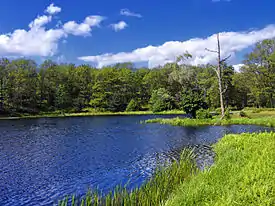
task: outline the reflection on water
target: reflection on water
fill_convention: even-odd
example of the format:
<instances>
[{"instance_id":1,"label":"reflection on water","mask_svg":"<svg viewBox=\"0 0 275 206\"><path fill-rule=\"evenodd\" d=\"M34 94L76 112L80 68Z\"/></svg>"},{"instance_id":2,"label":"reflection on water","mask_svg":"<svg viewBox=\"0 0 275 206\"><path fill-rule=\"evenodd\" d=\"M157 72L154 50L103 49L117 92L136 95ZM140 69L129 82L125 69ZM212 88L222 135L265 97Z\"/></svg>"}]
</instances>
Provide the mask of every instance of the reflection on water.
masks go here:
<instances>
[{"instance_id":1,"label":"reflection on water","mask_svg":"<svg viewBox=\"0 0 275 206\"><path fill-rule=\"evenodd\" d=\"M106 192L113 188L118 184L124 184L128 183L129 187L139 186L152 174L157 164L162 163L172 158L176 158L185 147L192 147L197 155L197 162L202 169L204 164L209 165L213 162L214 155L209 146L227 133L237 133L262 131L270 129L257 126L240 126L174 127L169 125L149 124L140 124L140 120L146 120L157 116L115 116L111 117L87 117L35 119L25 120L0 120L0 206L8 205L12 206L23 205L49 205L67 194L84 194L89 187L93 188L97 187Z\"/></svg>"}]
</instances>

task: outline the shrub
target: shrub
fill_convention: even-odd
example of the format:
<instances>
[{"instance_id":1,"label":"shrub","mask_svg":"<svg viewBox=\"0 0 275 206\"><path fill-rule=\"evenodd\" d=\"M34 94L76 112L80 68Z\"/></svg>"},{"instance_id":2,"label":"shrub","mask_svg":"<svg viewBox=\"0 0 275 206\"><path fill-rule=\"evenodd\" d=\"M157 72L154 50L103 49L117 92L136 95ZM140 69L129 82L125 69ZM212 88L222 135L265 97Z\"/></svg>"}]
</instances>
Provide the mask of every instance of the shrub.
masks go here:
<instances>
[{"instance_id":1,"label":"shrub","mask_svg":"<svg viewBox=\"0 0 275 206\"><path fill-rule=\"evenodd\" d=\"M139 111L140 109L140 105L138 101L134 99L131 99L131 100L127 106L126 111Z\"/></svg>"},{"instance_id":2,"label":"shrub","mask_svg":"<svg viewBox=\"0 0 275 206\"><path fill-rule=\"evenodd\" d=\"M212 117L212 116L209 111L210 110L199 109L196 113L196 118L199 119L211 119Z\"/></svg>"},{"instance_id":3,"label":"shrub","mask_svg":"<svg viewBox=\"0 0 275 206\"><path fill-rule=\"evenodd\" d=\"M215 111L217 114L221 114L221 108L216 108Z\"/></svg>"},{"instance_id":4,"label":"shrub","mask_svg":"<svg viewBox=\"0 0 275 206\"><path fill-rule=\"evenodd\" d=\"M243 111L240 111L239 116L242 117L250 117L247 115L248 114Z\"/></svg>"},{"instance_id":5,"label":"shrub","mask_svg":"<svg viewBox=\"0 0 275 206\"><path fill-rule=\"evenodd\" d=\"M231 119L230 109L227 108L225 112L224 118L227 120Z\"/></svg>"},{"instance_id":6,"label":"shrub","mask_svg":"<svg viewBox=\"0 0 275 206\"><path fill-rule=\"evenodd\" d=\"M232 111L237 111L239 109L235 106L229 106L228 108Z\"/></svg>"}]
</instances>

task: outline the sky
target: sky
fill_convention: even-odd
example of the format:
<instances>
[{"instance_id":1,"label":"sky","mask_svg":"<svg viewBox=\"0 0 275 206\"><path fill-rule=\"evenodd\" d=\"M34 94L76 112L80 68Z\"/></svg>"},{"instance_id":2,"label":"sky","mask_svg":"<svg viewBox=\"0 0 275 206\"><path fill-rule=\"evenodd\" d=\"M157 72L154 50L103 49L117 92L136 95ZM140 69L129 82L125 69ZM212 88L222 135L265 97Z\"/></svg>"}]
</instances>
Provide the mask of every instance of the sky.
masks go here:
<instances>
[{"instance_id":1,"label":"sky","mask_svg":"<svg viewBox=\"0 0 275 206\"><path fill-rule=\"evenodd\" d=\"M153 67L175 61L176 57L188 51L194 57L187 62L194 65L210 63L215 63L217 54L206 51L205 48L216 50L216 33L220 33L222 52L223 57L230 55L229 63L238 66L242 63L245 54L250 51L255 43L267 38L275 38L275 16L274 12L275 0L160 0L156 1L140 0L131 1L121 0L103 0L99 1L83 0L57 0L53 1L45 0L29 0L25 1L13 0L1 0L0 25L0 56L11 58L31 58L40 63L48 58L61 63L89 64L100 67L121 62L132 62L138 65Z\"/></svg>"}]
</instances>

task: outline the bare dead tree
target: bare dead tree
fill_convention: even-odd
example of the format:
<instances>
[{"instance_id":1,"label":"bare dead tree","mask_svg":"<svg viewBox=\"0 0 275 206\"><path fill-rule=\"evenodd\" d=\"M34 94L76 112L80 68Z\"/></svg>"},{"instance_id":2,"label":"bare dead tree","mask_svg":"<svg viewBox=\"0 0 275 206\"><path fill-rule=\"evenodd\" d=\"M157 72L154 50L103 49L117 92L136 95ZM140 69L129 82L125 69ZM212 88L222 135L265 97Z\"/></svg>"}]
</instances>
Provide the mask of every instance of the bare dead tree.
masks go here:
<instances>
[{"instance_id":1,"label":"bare dead tree","mask_svg":"<svg viewBox=\"0 0 275 206\"><path fill-rule=\"evenodd\" d=\"M210 52L215 53L216 53L218 57L217 61L218 59L217 65L214 69L217 75L218 80L219 92L220 98L221 116L222 114L221 119L223 119L225 115L224 100L224 96L223 98L225 91L226 93L227 88L223 88L223 82L222 71L222 67L223 63L229 59L231 55L230 55L223 59L221 59L221 50L220 43L219 32L217 35L217 50L211 50L206 48L206 50Z\"/></svg>"}]
</instances>

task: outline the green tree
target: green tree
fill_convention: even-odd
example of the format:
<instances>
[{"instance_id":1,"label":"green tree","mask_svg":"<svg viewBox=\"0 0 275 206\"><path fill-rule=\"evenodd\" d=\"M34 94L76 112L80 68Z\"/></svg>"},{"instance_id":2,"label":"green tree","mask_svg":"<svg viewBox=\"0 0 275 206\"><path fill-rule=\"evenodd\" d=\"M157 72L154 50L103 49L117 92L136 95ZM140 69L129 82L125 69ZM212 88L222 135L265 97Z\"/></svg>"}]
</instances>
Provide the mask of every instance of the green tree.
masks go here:
<instances>
[{"instance_id":1,"label":"green tree","mask_svg":"<svg viewBox=\"0 0 275 206\"><path fill-rule=\"evenodd\" d=\"M255 99L254 106L261 107L274 107L275 75L275 40L265 40L264 41L257 43L251 53L247 54L245 61L244 60L245 65L242 69L241 72L246 74L247 82L250 86L250 91L249 96Z\"/></svg>"},{"instance_id":2,"label":"green tree","mask_svg":"<svg viewBox=\"0 0 275 206\"><path fill-rule=\"evenodd\" d=\"M159 88L159 89L153 91L150 101L150 109L154 112L159 112L173 109L174 107L174 101L172 97L168 92L167 90L163 88Z\"/></svg>"},{"instance_id":3,"label":"green tree","mask_svg":"<svg viewBox=\"0 0 275 206\"><path fill-rule=\"evenodd\" d=\"M71 103L71 100L68 90L64 84L59 84L56 92L55 103L55 107L63 111L64 110L70 107Z\"/></svg>"},{"instance_id":4,"label":"green tree","mask_svg":"<svg viewBox=\"0 0 275 206\"><path fill-rule=\"evenodd\" d=\"M200 109L207 109L208 107L205 101L205 99L202 92L199 90L193 90L187 89L189 90L185 90L182 95L182 102L181 106L183 110L184 111L188 114L189 114L194 118L196 118L196 112Z\"/></svg>"},{"instance_id":5,"label":"green tree","mask_svg":"<svg viewBox=\"0 0 275 206\"><path fill-rule=\"evenodd\" d=\"M140 102L139 101L135 99L131 99L131 100L127 106L126 111L139 111L141 108Z\"/></svg>"}]
</instances>

